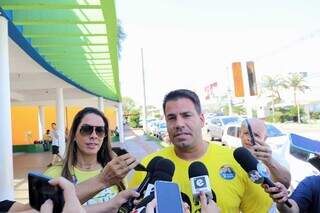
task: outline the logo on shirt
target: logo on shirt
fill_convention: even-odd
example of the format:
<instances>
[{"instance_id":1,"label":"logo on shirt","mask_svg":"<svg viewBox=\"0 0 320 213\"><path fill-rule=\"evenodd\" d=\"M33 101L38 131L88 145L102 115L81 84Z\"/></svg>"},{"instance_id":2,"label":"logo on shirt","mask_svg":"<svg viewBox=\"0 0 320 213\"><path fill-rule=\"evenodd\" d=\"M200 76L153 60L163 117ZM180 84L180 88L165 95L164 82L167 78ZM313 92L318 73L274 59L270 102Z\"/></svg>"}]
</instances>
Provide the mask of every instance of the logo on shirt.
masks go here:
<instances>
[{"instance_id":1,"label":"logo on shirt","mask_svg":"<svg viewBox=\"0 0 320 213\"><path fill-rule=\"evenodd\" d=\"M233 169L228 165L224 165L221 167L219 172L221 177L226 180L231 180L235 177L235 173Z\"/></svg>"}]
</instances>

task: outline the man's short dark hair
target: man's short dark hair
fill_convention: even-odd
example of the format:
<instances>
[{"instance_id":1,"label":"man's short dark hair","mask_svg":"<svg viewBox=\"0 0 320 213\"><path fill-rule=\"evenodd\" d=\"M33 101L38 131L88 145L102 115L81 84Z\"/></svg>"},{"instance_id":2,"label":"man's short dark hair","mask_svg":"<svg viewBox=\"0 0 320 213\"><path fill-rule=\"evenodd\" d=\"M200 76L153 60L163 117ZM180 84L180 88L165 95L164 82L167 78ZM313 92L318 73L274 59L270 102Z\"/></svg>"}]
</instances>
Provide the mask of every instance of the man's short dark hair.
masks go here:
<instances>
[{"instance_id":1,"label":"man's short dark hair","mask_svg":"<svg viewBox=\"0 0 320 213\"><path fill-rule=\"evenodd\" d=\"M57 124L53 122L52 124L51 122L51 125L55 125Z\"/></svg>"},{"instance_id":2,"label":"man's short dark hair","mask_svg":"<svg viewBox=\"0 0 320 213\"><path fill-rule=\"evenodd\" d=\"M201 111L201 106L200 101L198 95L194 92L190 90L184 89L177 89L179 90L174 90L168 93L165 97L163 101L163 110L165 114L165 110L166 104L168 101L177 100L181 98L186 98L192 101L195 107L196 110L200 115Z\"/></svg>"}]
</instances>

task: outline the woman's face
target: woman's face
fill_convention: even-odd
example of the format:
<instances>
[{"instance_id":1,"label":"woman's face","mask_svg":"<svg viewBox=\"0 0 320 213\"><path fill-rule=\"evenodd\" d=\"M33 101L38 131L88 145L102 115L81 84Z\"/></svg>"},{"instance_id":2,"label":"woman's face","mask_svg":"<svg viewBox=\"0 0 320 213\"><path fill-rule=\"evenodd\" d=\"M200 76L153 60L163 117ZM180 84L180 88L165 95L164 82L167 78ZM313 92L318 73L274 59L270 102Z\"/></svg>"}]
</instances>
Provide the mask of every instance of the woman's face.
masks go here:
<instances>
[{"instance_id":1,"label":"woman's face","mask_svg":"<svg viewBox=\"0 0 320 213\"><path fill-rule=\"evenodd\" d=\"M99 116L93 113L89 113L84 116L81 121L78 127L76 134L76 142L80 153L88 155L96 155L98 152L103 142L104 136L105 138L106 132L104 131L105 127L105 124L102 118Z\"/></svg>"}]
</instances>

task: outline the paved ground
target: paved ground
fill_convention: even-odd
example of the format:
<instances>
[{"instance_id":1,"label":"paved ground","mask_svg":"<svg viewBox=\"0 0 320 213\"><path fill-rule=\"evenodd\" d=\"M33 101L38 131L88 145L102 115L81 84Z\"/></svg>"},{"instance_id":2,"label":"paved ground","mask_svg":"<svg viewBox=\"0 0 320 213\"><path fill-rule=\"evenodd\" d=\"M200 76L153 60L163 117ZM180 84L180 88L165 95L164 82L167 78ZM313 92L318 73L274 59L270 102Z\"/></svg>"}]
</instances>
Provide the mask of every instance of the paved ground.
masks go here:
<instances>
[{"instance_id":1,"label":"paved ground","mask_svg":"<svg viewBox=\"0 0 320 213\"><path fill-rule=\"evenodd\" d=\"M42 172L46 170L46 166L51 160L51 153L45 152L46 153L41 153L27 154L23 153L19 154L14 154L13 160L14 168L14 180L15 196L15 200L24 203L28 203L28 193L27 172L33 171ZM125 143L122 144L118 143L113 143L114 146L120 146L127 149L131 153L138 159L141 160L145 156L150 153L154 152L161 147L154 141L150 140L144 135L142 130L134 130L127 128L125 130Z\"/></svg>"}]
</instances>

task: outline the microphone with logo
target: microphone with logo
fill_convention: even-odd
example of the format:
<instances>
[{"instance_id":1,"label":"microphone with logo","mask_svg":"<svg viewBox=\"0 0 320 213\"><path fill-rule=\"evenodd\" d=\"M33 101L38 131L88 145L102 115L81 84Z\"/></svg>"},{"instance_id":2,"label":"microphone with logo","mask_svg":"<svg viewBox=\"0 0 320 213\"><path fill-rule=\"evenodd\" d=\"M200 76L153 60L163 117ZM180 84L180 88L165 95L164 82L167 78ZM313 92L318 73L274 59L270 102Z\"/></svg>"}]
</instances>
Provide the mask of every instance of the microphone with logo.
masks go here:
<instances>
[{"instance_id":1,"label":"microphone with logo","mask_svg":"<svg viewBox=\"0 0 320 213\"><path fill-rule=\"evenodd\" d=\"M250 179L255 183L258 184L262 184L262 183L267 185L270 187L275 187L274 183L268 178L268 175L265 168L263 164L258 162L258 161L247 149L243 147L238 147L240 148L235 149L233 153L233 155L235 159L240 165L248 174ZM288 200L284 203L290 208L293 206L291 204Z\"/></svg>"},{"instance_id":2,"label":"microphone with logo","mask_svg":"<svg viewBox=\"0 0 320 213\"><path fill-rule=\"evenodd\" d=\"M207 198L207 199L211 199L215 201L216 203L216 196L212 189L211 190L210 182L207 169L203 163L198 161L196 161L190 164L188 172L191 184L191 186L193 197L194 202L198 205L200 200L200 192L204 192Z\"/></svg>"},{"instance_id":3,"label":"microphone with logo","mask_svg":"<svg viewBox=\"0 0 320 213\"><path fill-rule=\"evenodd\" d=\"M143 195L144 190L145 191L155 172L158 168L157 167L157 163L164 158L159 156L155 156L148 164L146 169L147 171L147 172L146 176L139 186L136 191L140 194L139 198L136 199L140 199ZM135 198L131 198L119 208L118 212L120 213L124 213L131 212L134 207L134 206L133 202Z\"/></svg>"}]
</instances>

